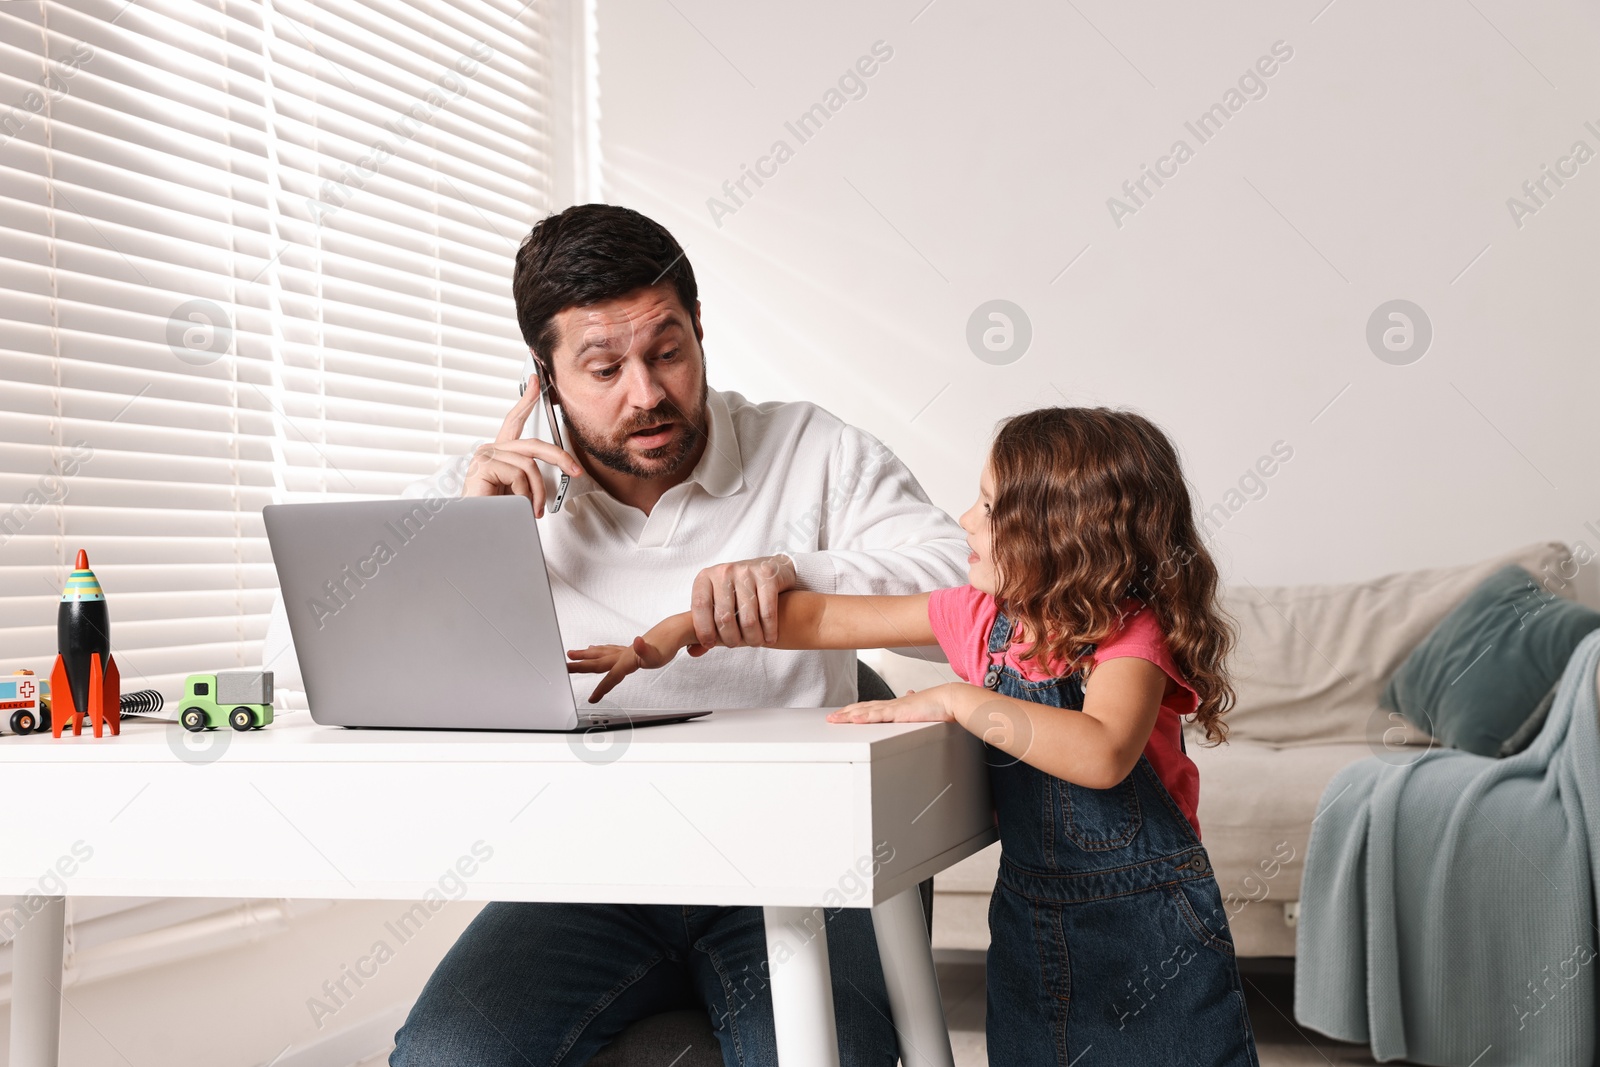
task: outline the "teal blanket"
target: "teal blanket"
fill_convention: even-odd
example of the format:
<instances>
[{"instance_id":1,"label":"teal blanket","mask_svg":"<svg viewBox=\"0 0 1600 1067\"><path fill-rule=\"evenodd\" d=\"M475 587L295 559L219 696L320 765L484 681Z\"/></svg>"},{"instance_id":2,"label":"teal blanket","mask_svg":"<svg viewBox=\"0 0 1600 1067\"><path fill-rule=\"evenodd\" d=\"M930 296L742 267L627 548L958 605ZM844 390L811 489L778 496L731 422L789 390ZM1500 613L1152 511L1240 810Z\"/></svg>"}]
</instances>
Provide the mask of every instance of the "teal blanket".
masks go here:
<instances>
[{"instance_id":1,"label":"teal blanket","mask_svg":"<svg viewBox=\"0 0 1600 1067\"><path fill-rule=\"evenodd\" d=\"M1319 804L1308 848L1297 931L1295 1019L1338 1040L1369 1043L1374 1058L1455 1067L1595 1067L1597 1019L1596 885L1600 883L1600 720L1596 690L1600 630L1584 639L1568 662L1547 724L1530 749L1499 761L1454 750L1428 750L1408 766L1371 757L1343 769L1329 784Z\"/></svg>"}]
</instances>

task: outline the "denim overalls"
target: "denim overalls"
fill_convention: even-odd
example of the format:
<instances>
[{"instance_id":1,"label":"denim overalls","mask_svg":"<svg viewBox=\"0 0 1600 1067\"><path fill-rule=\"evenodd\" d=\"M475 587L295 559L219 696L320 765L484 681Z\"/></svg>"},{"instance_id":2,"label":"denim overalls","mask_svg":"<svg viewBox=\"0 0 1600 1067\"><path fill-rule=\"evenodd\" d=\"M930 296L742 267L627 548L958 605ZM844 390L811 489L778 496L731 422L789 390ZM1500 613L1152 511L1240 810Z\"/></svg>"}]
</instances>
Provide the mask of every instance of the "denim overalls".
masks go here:
<instances>
[{"instance_id":1,"label":"denim overalls","mask_svg":"<svg viewBox=\"0 0 1600 1067\"><path fill-rule=\"evenodd\" d=\"M1101 791L1071 784L985 744L1002 844L1001 870L988 913L992 939L987 958L987 1042L990 1063L1007 1067L1150 1067L1259 1065L1223 904L1205 849L1144 755L1119 785ZM1084 674L1030 682L1008 665L990 663L983 684L1003 696L1082 711ZM991 659L1010 644L1012 622L1001 612L988 636Z\"/></svg>"}]
</instances>

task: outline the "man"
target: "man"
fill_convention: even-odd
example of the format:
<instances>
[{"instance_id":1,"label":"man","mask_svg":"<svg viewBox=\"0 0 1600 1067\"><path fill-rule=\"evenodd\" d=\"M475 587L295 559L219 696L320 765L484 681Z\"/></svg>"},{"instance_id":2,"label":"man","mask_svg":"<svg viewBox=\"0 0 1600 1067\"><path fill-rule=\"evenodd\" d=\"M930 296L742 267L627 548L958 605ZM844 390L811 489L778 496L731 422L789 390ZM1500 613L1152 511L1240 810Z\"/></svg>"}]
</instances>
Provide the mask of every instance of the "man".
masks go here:
<instances>
[{"instance_id":1,"label":"man","mask_svg":"<svg viewBox=\"0 0 1600 1067\"><path fill-rule=\"evenodd\" d=\"M964 582L968 549L959 527L929 501L904 466L869 436L807 403L756 403L708 388L697 283L685 253L662 226L627 208L586 204L540 221L518 252L513 284L519 324L539 369L493 442L476 450L463 495L518 493L533 501L565 643L572 649L630 638L690 602L702 644L725 646L625 680L612 697L622 707L830 706L856 698L854 653L774 651L776 597L787 588L859 593L910 593ZM486 906L437 967L397 1038L392 1067L581 1065L634 1020L675 1008L701 1006L708 1012L729 1067L776 1064L763 920L760 908L493 903ZM868 910L842 909L828 917L829 953L843 1067L893 1067L898 1053ZM553 390L570 450L522 434L543 389ZM559 512L549 513L556 482L540 465L561 469L573 480ZM580 701L597 679L577 675Z\"/></svg>"}]
</instances>

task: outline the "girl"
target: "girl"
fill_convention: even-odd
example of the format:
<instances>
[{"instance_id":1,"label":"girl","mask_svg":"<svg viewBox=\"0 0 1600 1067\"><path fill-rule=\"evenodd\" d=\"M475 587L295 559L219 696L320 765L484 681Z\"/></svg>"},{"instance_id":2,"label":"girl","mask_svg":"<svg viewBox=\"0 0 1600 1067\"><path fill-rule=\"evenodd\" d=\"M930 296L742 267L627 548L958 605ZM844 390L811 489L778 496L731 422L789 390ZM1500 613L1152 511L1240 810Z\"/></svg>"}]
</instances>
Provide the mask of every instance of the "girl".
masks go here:
<instances>
[{"instance_id":1,"label":"girl","mask_svg":"<svg viewBox=\"0 0 1600 1067\"><path fill-rule=\"evenodd\" d=\"M1002 844L1000 873L990 906L987 1039L990 1062L1007 1067L1258 1064L1220 891L1199 838L1197 769L1185 752L1181 721L1190 717L1215 745L1227 736L1222 720L1234 697L1222 666L1233 637L1215 601L1218 573L1199 536L1177 454L1160 429L1136 414L1101 408L1051 408L1018 415L1002 424L991 449L976 503L960 519L969 539L969 586L913 596L832 596L792 590L779 600L778 647L825 649L940 645L962 683L945 684L888 701L858 703L828 715L829 722L954 721L984 740ZM590 699L597 700L635 669L662 667L682 648L703 655L688 612L665 620L628 646L597 646L569 653L573 672L606 674Z\"/></svg>"}]
</instances>

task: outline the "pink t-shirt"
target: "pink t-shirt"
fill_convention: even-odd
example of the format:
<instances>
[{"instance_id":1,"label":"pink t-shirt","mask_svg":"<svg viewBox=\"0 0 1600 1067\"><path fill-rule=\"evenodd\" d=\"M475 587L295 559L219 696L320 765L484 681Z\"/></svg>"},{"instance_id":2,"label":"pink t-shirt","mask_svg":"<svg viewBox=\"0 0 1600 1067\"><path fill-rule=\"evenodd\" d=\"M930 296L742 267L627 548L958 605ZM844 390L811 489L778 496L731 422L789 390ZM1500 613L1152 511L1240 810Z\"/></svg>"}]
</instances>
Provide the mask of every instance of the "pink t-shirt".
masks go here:
<instances>
[{"instance_id":1,"label":"pink t-shirt","mask_svg":"<svg viewBox=\"0 0 1600 1067\"><path fill-rule=\"evenodd\" d=\"M1163 699L1157 721L1143 753L1199 837L1198 811L1199 771L1181 747L1182 718L1196 709L1199 697L1179 671L1168 650L1158 621L1150 610L1129 614L1121 630L1097 645L1092 661L1097 664L1128 655L1152 661L1179 685ZM969 585L933 591L929 601L929 623L956 674L966 682L981 686L990 664L999 663L1017 670L1026 680L1037 681L1060 676L1064 667L1053 672L1041 671L1036 663L1019 659L1026 643L1013 641L1002 653L990 656L987 639L999 612L994 597ZM1138 605L1131 601L1126 604L1131 609Z\"/></svg>"}]
</instances>

